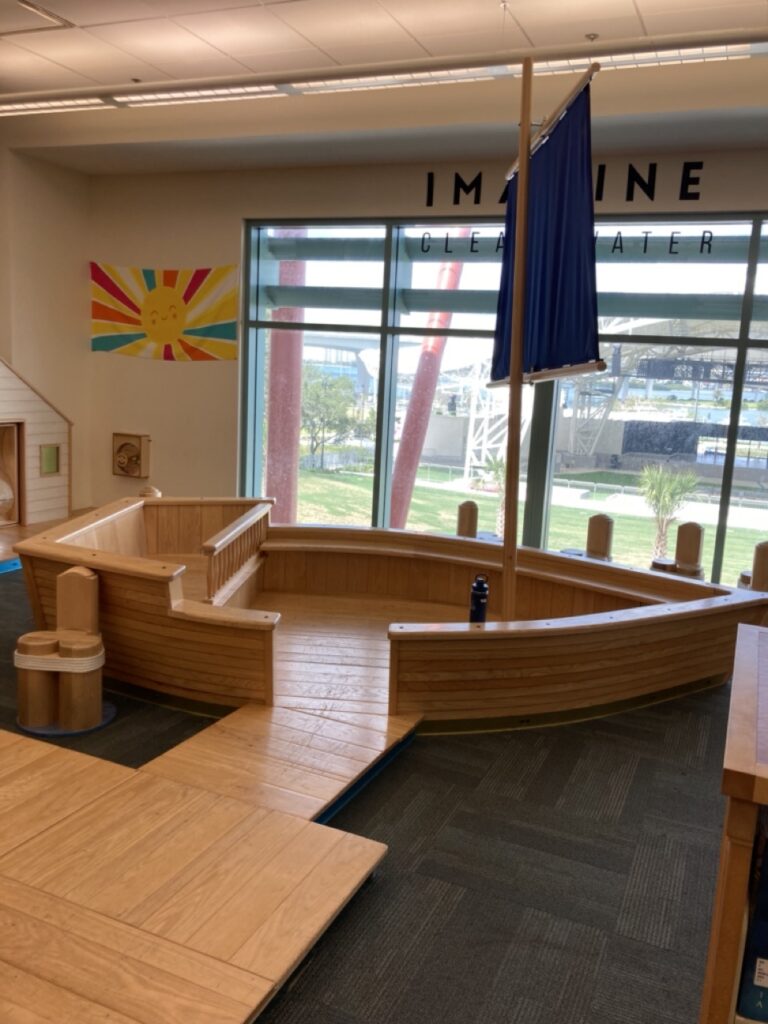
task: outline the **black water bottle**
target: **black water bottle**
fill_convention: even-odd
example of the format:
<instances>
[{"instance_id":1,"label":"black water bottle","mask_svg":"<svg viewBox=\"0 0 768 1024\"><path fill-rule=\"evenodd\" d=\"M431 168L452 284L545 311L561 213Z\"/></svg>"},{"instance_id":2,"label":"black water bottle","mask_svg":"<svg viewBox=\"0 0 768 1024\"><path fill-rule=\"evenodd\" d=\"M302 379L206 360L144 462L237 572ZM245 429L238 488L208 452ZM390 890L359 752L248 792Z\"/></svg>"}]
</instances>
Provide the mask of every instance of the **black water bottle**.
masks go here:
<instances>
[{"instance_id":1,"label":"black water bottle","mask_svg":"<svg viewBox=\"0 0 768 1024\"><path fill-rule=\"evenodd\" d=\"M477 574L471 588L469 623L484 623L486 620L486 614L489 590L488 581L488 576L484 574Z\"/></svg>"}]
</instances>

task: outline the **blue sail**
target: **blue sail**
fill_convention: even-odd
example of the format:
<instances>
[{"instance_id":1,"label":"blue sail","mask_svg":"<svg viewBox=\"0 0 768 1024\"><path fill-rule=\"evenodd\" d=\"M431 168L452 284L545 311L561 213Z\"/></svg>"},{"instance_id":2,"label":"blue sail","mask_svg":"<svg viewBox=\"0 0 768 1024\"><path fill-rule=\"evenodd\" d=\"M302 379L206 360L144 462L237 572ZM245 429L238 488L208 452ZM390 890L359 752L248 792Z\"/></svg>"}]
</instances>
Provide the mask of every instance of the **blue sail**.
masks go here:
<instances>
[{"instance_id":1,"label":"blue sail","mask_svg":"<svg viewBox=\"0 0 768 1024\"><path fill-rule=\"evenodd\" d=\"M595 262L593 194L591 160L590 97L588 84L572 103L547 138L531 157L529 179L528 236L523 372L530 373L598 360L597 301ZM506 228L491 378L494 382L509 378L513 267L514 269L517 175L508 182Z\"/></svg>"}]
</instances>

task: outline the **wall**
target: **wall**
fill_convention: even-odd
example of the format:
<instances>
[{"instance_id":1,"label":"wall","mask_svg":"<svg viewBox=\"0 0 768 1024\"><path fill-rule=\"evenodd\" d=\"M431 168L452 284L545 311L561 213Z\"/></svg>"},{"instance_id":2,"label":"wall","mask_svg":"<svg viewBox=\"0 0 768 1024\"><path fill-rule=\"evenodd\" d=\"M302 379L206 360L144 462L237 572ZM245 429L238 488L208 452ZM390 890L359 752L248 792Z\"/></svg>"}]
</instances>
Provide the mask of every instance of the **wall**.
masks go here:
<instances>
[{"instance_id":1,"label":"wall","mask_svg":"<svg viewBox=\"0 0 768 1024\"><path fill-rule=\"evenodd\" d=\"M88 242L88 258L120 265L185 267L240 261L243 218L392 217L502 215L503 164L490 164L276 169L248 172L107 176L91 180L92 212ZM237 441L238 365L172 363L93 354L93 500L99 502L136 491L136 481L111 477L108 459L111 431L147 433L153 438L151 482L168 494L234 494L237 477ZM654 157L612 157L605 162L604 193L597 212L653 214L678 209L687 214L715 210L753 210L766 201L762 193L766 152L746 151L741 154L700 153ZM631 201L626 201L629 163L647 181L656 162L656 191L652 200L636 185Z\"/></svg>"},{"instance_id":2,"label":"wall","mask_svg":"<svg viewBox=\"0 0 768 1024\"><path fill-rule=\"evenodd\" d=\"M6 245L0 248L0 277L7 287L5 314L8 332L4 352L15 370L74 423L72 457L74 469L72 503L75 508L91 503L90 457L91 439L91 410L89 399L92 361L86 344L88 325L86 246L85 240L88 209L88 181L83 176L19 155L5 153Z\"/></svg>"},{"instance_id":3,"label":"wall","mask_svg":"<svg viewBox=\"0 0 768 1024\"><path fill-rule=\"evenodd\" d=\"M10 193L9 172L11 154L0 146L0 357L8 361L11 359L11 324L10 320L11 298L9 277L10 267Z\"/></svg>"},{"instance_id":4,"label":"wall","mask_svg":"<svg viewBox=\"0 0 768 1024\"><path fill-rule=\"evenodd\" d=\"M502 216L500 195L505 167L498 162L452 164L280 169L243 172L85 176L0 149L0 350L27 379L74 421L73 505L79 507L138 492L140 482L111 475L111 432L146 433L152 437L151 482L168 494L233 495L237 482L238 363L171 363L89 353L88 259L125 266L188 267L240 261L244 218ZM765 209L766 151L750 150L739 153L694 153L683 155L612 157L606 161L604 197L596 212L650 215L679 209L687 213ZM654 200L636 187L631 202L625 198L629 162L647 179L652 162L657 162ZM703 162L703 169L684 169L685 161ZM689 198L680 199L683 177Z\"/></svg>"}]
</instances>

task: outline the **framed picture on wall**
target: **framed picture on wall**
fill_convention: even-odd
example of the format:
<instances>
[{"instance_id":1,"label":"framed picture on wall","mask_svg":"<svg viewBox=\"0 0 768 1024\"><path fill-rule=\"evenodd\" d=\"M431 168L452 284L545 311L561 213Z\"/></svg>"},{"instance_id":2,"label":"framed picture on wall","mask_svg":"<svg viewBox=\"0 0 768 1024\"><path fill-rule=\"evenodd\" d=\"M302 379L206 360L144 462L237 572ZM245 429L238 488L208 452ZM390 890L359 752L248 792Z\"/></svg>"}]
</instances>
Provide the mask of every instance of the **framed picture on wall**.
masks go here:
<instances>
[{"instance_id":1,"label":"framed picture on wall","mask_svg":"<svg viewBox=\"0 0 768 1024\"><path fill-rule=\"evenodd\" d=\"M149 474L149 452L151 439L148 435L113 433L112 438L112 469L113 475L137 478L147 478Z\"/></svg>"}]
</instances>

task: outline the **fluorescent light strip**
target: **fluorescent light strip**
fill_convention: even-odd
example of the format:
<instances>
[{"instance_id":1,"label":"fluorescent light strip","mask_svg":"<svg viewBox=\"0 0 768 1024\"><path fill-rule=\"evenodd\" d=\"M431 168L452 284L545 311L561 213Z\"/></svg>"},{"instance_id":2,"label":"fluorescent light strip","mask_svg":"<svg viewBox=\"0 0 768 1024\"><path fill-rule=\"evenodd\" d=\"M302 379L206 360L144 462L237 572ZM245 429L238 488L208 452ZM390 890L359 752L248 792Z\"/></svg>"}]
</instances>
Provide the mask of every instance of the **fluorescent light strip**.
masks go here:
<instances>
[{"instance_id":1,"label":"fluorescent light strip","mask_svg":"<svg viewBox=\"0 0 768 1024\"><path fill-rule=\"evenodd\" d=\"M4 104L0 104L0 116L16 116L43 113L58 113L111 108L111 104L98 97L84 97L82 98L56 99L33 101L23 101Z\"/></svg>"},{"instance_id":2,"label":"fluorescent light strip","mask_svg":"<svg viewBox=\"0 0 768 1024\"><path fill-rule=\"evenodd\" d=\"M255 85L251 86L238 86L143 92L117 95L113 97L116 103L131 107L229 101L257 98L268 98L284 96L274 85Z\"/></svg>"},{"instance_id":3,"label":"fluorescent light strip","mask_svg":"<svg viewBox=\"0 0 768 1024\"><path fill-rule=\"evenodd\" d=\"M674 64L743 59L768 52L768 44L739 44L716 47L701 47L688 50L653 51L624 54L536 62L534 70L537 75L569 74L586 70L596 58L603 70L637 68ZM433 71L291 83L292 93L308 95L322 93L399 88L421 85L456 84L508 77L521 77L522 65L514 64L482 68Z\"/></svg>"},{"instance_id":4,"label":"fluorescent light strip","mask_svg":"<svg viewBox=\"0 0 768 1024\"><path fill-rule=\"evenodd\" d=\"M460 84L468 82L486 81L516 73L510 68L486 68L417 72L411 73L316 81L292 83L291 90L296 93L308 95L316 93L361 91L422 86Z\"/></svg>"}]
</instances>

